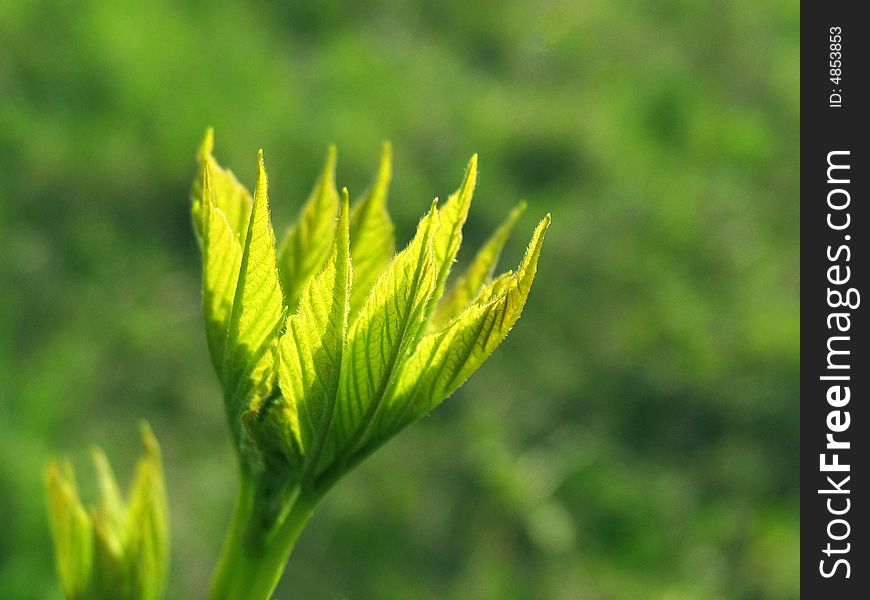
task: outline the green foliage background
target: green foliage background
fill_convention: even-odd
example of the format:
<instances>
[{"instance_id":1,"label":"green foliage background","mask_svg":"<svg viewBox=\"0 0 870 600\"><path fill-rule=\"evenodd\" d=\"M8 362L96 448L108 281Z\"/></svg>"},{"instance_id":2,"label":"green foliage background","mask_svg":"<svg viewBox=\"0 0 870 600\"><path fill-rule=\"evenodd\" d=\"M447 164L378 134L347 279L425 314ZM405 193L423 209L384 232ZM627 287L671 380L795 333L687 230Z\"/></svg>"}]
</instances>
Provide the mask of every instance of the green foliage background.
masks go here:
<instances>
[{"instance_id":1,"label":"green foliage background","mask_svg":"<svg viewBox=\"0 0 870 600\"><path fill-rule=\"evenodd\" d=\"M124 480L138 452L137 419L148 417L165 449L174 541L170 597L201 598L230 513L235 486L234 459L205 342L199 299L199 263L187 212L194 151L207 125L216 126L218 157L252 187L257 147L264 147L271 177L273 220L284 228L310 189L329 141L339 146L339 184L361 193L374 169L381 139L392 139L397 163L390 203L402 241L435 193L443 198L459 184L469 154L480 152L481 174L462 261L519 198L531 203L505 258L515 264L536 218L551 210L553 222L526 313L487 366L436 413L400 436L332 491L304 533L277 595L284 598L615 598L796 598L798 594L799 142L799 18L796 3L658 1L353 3L133 0L56 2L12 0L0 3L0 432L0 598L57 598L40 475L43 463L57 451L70 454L85 474L87 444L103 444Z\"/></svg>"}]
</instances>

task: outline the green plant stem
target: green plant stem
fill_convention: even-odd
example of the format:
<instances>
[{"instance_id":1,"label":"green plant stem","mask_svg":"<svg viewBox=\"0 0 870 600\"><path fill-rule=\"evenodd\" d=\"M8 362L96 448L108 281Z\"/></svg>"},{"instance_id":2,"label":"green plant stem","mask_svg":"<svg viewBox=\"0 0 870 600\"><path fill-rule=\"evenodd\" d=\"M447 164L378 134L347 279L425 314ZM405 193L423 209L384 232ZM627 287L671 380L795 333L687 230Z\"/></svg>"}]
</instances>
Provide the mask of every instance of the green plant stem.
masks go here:
<instances>
[{"instance_id":1,"label":"green plant stem","mask_svg":"<svg viewBox=\"0 0 870 600\"><path fill-rule=\"evenodd\" d=\"M244 550L244 532L250 519L253 500L254 485L251 475L244 470L240 470L240 483L233 516L213 578L209 594L209 599L228 598L227 594L231 583L234 579L236 568L239 564L239 556Z\"/></svg>"},{"instance_id":2,"label":"green plant stem","mask_svg":"<svg viewBox=\"0 0 870 600\"><path fill-rule=\"evenodd\" d=\"M318 494L300 492L298 488L282 493L282 508L273 519L263 508L271 504L264 497L263 489L251 473L242 471L239 492L234 515L212 583L209 595L210 600L268 600L279 580L297 539L319 498Z\"/></svg>"}]
</instances>

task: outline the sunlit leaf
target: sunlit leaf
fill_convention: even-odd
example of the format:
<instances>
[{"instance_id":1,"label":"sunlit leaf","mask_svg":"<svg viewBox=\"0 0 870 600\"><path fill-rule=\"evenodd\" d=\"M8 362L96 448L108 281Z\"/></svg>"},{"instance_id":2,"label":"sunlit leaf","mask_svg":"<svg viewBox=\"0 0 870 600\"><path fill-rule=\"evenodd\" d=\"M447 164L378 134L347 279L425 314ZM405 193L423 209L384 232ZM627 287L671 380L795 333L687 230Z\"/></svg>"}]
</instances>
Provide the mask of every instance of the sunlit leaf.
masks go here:
<instances>
[{"instance_id":1,"label":"sunlit leaf","mask_svg":"<svg viewBox=\"0 0 870 600\"><path fill-rule=\"evenodd\" d=\"M126 521L124 511L125 504L119 487L107 458L101 449L95 448L91 451L97 477L99 496L99 502L94 513L94 522L96 537L96 557L98 561L107 561L113 563L109 568L101 567L96 569L97 572L117 572L123 564L123 555L126 542ZM109 585L109 590L114 586Z\"/></svg>"},{"instance_id":2,"label":"sunlit leaf","mask_svg":"<svg viewBox=\"0 0 870 600\"><path fill-rule=\"evenodd\" d=\"M299 468L316 466L332 420L339 381L348 315L351 284L348 195L346 188L342 193L342 201L333 249L323 270L306 284L302 291L298 312L288 317L286 330L279 343L278 378L282 395L260 408L252 426L261 428L266 436L260 445L268 445L268 450L283 453L285 459Z\"/></svg>"},{"instance_id":3,"label":"sunlit leaf","mask_svg":"<svg viewBox=\"0 0 870 600\"><path fill-rule=\"evenodd\" d=\"M438 329L464 310L475 297L481 289L492 277L505 244L516 222L525 210L526 205L523 201L513 209L507 218L495 231L479 250L470 264L439 303L429 325L430 330Z\"/></svg>"},{"instance_id":4,"label":"sunlit leaf","mask_svg":"<svg viewBox=\"0 0 870 600\"><path fill-rule=\"evenodd\" d=\"M203 211L206 201L203 183L206 172L209 171L213 202L224 215L234 234L240 243L244 243L252 202L251 194L245 186L241 184L230 170L222 168L213 157L214 135L212 128L208 130L197 154L198 173L194 181L192 193L192 214L195 232L201 243L203 235Z\"/></svg>"},{"instance_id":5,"label":"sunlit leaf","mask_svg":"<svg viewBox=\"0 0 870 600\"><path fill-rule=\"evenodd\" d=\"M168 572L169 556L169 537L168 512L160 449L156 439L149 425L143 422L140 428L143 443L147 452L138 460L132 486L126 514L129 540L127 554L135 558L131 561L130 568L131 589L141 598L161 598Z\"/></svg>"},{"instance_id":6,"label":"sunlit leaf","mask_svg":"<svg viewBox=\"0 0 870 600\"><path fill-rule=\"evenodd\" d=\"M95 449L93 453L98 491L98 503L87 512L78 498L72 468L68 463L51 462L46 469L46 481L57 566L65 596L71 600L93 599L154 600L161 599L167 576L169 549L166 499L159 447L147 423L143 423L141 430L146 453L139 459L127 503L122 495L108 461L100 449Z\"/></svg>"},{"instance_id":7,"label":"sunlit leaf","mask_svg":"<svg viewBox=\"0 0 870 600\"><path fill-rule=\"evenodd\" d=\"M392 152L390 143L385 141L375 178L366 194L352 209L350 217L351 254L354 272L354 284L351 292L350 307L351 317L355 316L364 303L376 279L385 269L395 254L394 227L387 209L387 199L389 186L392 175Z\"/></svg>"},{"instance_id":8,"label":"sunlit leaf","mask_svg":"<svg viewBox=\"0 0 870 600\"><path fill-rule=\"evenodd\" d=\"M47 489L48 510L55 555L55 560L62 589L67 598L79 598L83 597L90 583L93 558L93 529L90 517L79 499L76 483L71 465L66 461L51 461L45 469L45 481Z\"/></svg>"},{"instance_id":9,"label":"sunlit leaf","mask_svg":"<svg viewBox=\"0 0 870 600\"><path fill-rule=\"evenodd\" d=\"M274 352L278 333L283 321L283 298L276 265L274 232L271 226L268 199L268 183L261 150L259 155L257 182L249 225L241 260L227 336L227 347L224 358L225 390L230 415L240 417L249 401L270 394L274 381ZM232 422L239 433L240 423L238 418L232 418Z\"/></svg>"},{"instance_id":10,"label":"sunlit leaf","mask_svg":"<svg viewBox=\"0 0 870 600\"><path fill-rule=\"evenodd\" d=\"M211 167L206 167L202 178L203 182L202 231L203 279L202 283L203 309L206 326L206 336L211 357L219 376L223 379L224 356L227 334L235 294L242 254L242 249L223 211L216 206Z\"/></svg>"},{"instance_id":11,"label":"sunlit leaf","mask_svg":"<svg viewBox=\"0 0 870 600\"><path fill-rule=\"evenodd\" d=\"M339 197L335 183L336 150L334 146L329 146L325 166L301 212L298 221L290 228L281 244L278 262L286 306L292 311L296 309L303 286L308 280L321 270L331 248L335 231L335 220L339 207Z\"/></svg>"},{"instance_id":12,"label":"sunlit leaf","mask_svg":"<svg viewBox=\"0 0 870 600\"><path fill-rule=\"evenodd\" d=\"M464 179L459 189L449 197L447 201L439 212L439 225L433 242L434 254L437 266L436 282L434 292L430 300L429 315L443 295L444 286L462 242L462 229L466 221L476 183L478 158L475 153L469 161Z\"/></svg>"},{"instance_id":13,"label":"sunlit leaf","mask_svg":"<svg viewBox=\"0 0 870 600\"><path fill-rule=\"evenodd\" d=\"M483 362L501 342L519 317L528 295L535 273L545 232L550 222L549 214L537 227L524 257L516 273L500 277L485 290L479 302L474 303L442 330L425 336L412 356L405 364L395 386L390 392L389 406L378 423L379 435L388 436L431 410L457 389Z\"/></svg>"},{"instance_id":14,"label":"sunlit leaf","mask_svg":"<svg viewBox=\"0 0 870 600\"><path fill-rule=\"evenodd\" d=\"M328 451L342 457L351 453L365 435L369 424L385 396L389 384L402 362L416 343L425 325L427 307L436 284L437 268L433 253L433 244L438 225L438 210L434 202L429 213L420 221L415 236L409 245L397 255L375 284L370 295L350 329L342 367L341 381Z\"/></svg>"}]
</instances>

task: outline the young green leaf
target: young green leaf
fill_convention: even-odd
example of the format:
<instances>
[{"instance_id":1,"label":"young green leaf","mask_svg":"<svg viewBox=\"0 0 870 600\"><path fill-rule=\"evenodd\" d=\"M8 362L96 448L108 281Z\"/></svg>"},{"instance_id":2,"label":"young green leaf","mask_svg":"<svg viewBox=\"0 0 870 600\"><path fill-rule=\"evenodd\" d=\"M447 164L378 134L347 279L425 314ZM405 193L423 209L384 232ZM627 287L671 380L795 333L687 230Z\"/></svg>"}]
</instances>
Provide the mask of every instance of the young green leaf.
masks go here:
<instances>
[{"instance_id":1,"label":"young green leaf","mask_svg":"<svg viewBox=\"0 0 870 600\"><path fill-rule=\"evenodd\" d=\"M68 461L52 461L47 465L44 475L47 493L49 519L54 546L56 566L63 591L68 599L83 598L90 583L93 558L93 527L90 517L80 501L72 468Z\"/></svg>"},{"instance_id":2,"label":"young green leaf","mask_svg":"<svg viewBox=\"0 0 870 600\"><path fill-rule=\"evenodd\" d=\"M73 600L84 599L156 600L161 597L166 579L169 551L166 501L162 469L157 442L147 424L142 424L142 436L147 452L139 461L127 504L124 500L105 455L97 448L93 453L99 491L98 505L87 512L78 498L72 468L68 463L51 462L46 471L50 518L54 540L58 571L66 598Z\"/></svg>"},{"instance_id":3,"label":"young green leaf","mask_svg":"<svg viewBox=\"0 0 870 600\"><path fill-rule=\"evenodd\" d=\"M111 598L115 596L123 598L129 598L129 565L125 562L123 554L124 548L112 535L105 523L98 515L94 515L94 566L91 584L94 598Z\"/></svg>"},{"instance_id":4,"label":"young green leaf","mask_svg":"<svg viewBox=\"0 0 870 600\"><path fill-rule=\"evenodd\" d=\"M224 358L225 388L229 413L237 435L241 430L239 417L243 414L249 401L270 394L274 384L274 349L284 314L282 292L277 273L274 235L270 220L268 200L268 181L261 150L258 159L258 175L251 215L245 241L228 329L226 350Z\"/></svg>"},{"instance_id":5,"label":"young green leaf","mask_svg":"<svg viewBox=\"0 0 870 600\"><path fill-rule=\"evenodd\" d=\"M492 277L504 246L515 224L526 208L526 202L521 202L512 210L507 218L495 231L479 250L471 263L439 303L428 326L431 332L444 326L453 318L464 310L483 287Z\"/></svg>"},{"instance_id":6,"label":"young green leaf","mask_svg":"<svg viewBox=\"0 0 870 600\"><path fill-rule=\"evenodd\" d=\"M95 575L113 574L117 581L98 582L99 586L108 590L117 589L125 575L124 555L127 526L124 511L124 500L107 458L100 448L92 448L92 454L99 490L99 502L93 516L95 535Z\"/></svg>"},{"instance_id":7,"label":"young green leaf","mask_svg":"<svg viewBox=\"0 0 870 600\"><path fill-rule=\"evenodd\" d=\"M386 207L389 184L392 176L392 150L389 142L384 142L381 157L375 178L366 194L353 208L350 215L351 257L354 267L354 284L351 291L350 308L351 319L358 314L378 276L383 272L395 254L394 227Z\"/></svg>"},{"instance_id":8,"label":"young green leaf","mask_svg":"<svg viewBox=\"0 0 870 600\"><path fill-rule=\"evenodd\" d=\"M487 286L479 302L474 303L442 330L425 336L414 353L405 364L395 386L390 393L389 406L378 423L379 435L387 437L430 411L458 388L483 362L501 342L519 317L528 295L535 274L541 246L551 218L548 214L536 228L529 246L516 274L509 274L496 280L495 285Z\"/></svg>"},{"instance_id":9,"label":"young green leaf","mask_svg":"<svg viewBox=\"0 0 870 600\"><path fill-rule=\"evenodd\" d=\"M192 193L192 214L195 232L201 243L204 233L202 212L205 207L206 197L203 182L206 172L210 170L210 176L213 202L221 210L239 243L243 243L251 210L252 200L250 192L241 184L230 170L222 168L213 157L214 137L213 129L209 128L197 154L198 166L198 174L194 181Z\"/></svg>"},{"instance_id":10,"label":"young green leaf","mask_svg":"<svg viewBox=\"0 0 870 600\"><path fill-rule=\"evenodd\" d=\"M228 327L233 305L242 255L242 249L223 211L216 205L214 187L212 183L212 167L206 166L202 176L203 202L200 213L202 220L202 243L203 275L202 286L204 315L206 326L206 336L211 357L217 372L223 381L224 356Z\"/></svg>"},{"instance_id":11,"label":"young green leaf","mask_svg":"<svg viewBox=\"0 0 870 600\"><path fill-rule=\"evenodd\" d=\"M260 409L253 427L262 429L255 435L261 446L269 446L269 451L283 453L285 460L298 469L316 467L333 415L339 381L348 315L351 284L348 193L344 188L335 239L331 253L322 271L306 283L302 291L298 311L288 318L286 330L279 342L278 374L281 396Z\"/></svg>"},{"instance_id":12,"label":"young green leaf","mask_svg":"<svg viewBox=\"0 0 870 600\"><path fill-rule=\"evenodd\" d=\"M304 283L320 271L332 246L335 227L335 220L339 207L339 198L335 183L336 150L334 146L329 146L325 166L301 212L298 222L290 228L281 244L278 262L282 286L284 291L286 305L290 311L295 311Z\"/></svg>"},{"instance_id":13,"label":"young green leaf","mask_svg":"<svg viewBox=\"0 0 870 600\"><path fill-rule=\"evenodd\" d=\"M467 218L477 177L477 166L478 158L475 153L469 161L464 179L459 189L449 197L443 208L439 211L439 226L433 242L435 260L438 268L434 292L430 300L427 318L440 300L444 290L444 286L462 242L462 229Z\"/></svg>"},{"instance_id":14,"label":"young green leaf","mask_svg":"<svg viewBox=\"0 0 870 600\"><path fill-rule=\"evenodd\" d=\"M141 436L147 453L138 460L126 513L127 530L129 538L127 554L137 557L131 564L130 569L131 588L139 598L160 598L168 575L169 553L168 512L159 445L149 425L143 421L140 427Z\"/></svg>"},{"instance_id":15,"label":"young green leaf","mask_svg":"<svg viewBox=\"0 0 870 600\"><path fill-rule=\"evenodd\" d=\"M378 278L367 300L350 329L342 366L341 379L328 452L323 464L327 466L334 455L341 460L351 454L365 435L369 424L384 399L389 383L416 342L425 325L427 308L436 284L437 266L433 254L433 245L439 222L438 206L433 202L431 209L419 223L415 236L408 246L396 256L385 272Z\"/></svg>"}]
</instances>

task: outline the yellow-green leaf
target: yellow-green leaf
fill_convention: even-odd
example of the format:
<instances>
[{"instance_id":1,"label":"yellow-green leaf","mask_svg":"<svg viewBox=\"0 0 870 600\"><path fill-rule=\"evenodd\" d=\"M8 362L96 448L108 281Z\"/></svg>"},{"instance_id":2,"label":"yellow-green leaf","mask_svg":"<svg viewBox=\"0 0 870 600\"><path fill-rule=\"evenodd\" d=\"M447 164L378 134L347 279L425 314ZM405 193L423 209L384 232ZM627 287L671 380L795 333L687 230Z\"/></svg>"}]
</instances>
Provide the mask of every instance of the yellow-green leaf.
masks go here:
<instances>
[{"instance_id":1,"label":"yellow-green leaf","mask_svg":"<svg viewBox=\"0 0 870 600\"><path fill-rule=\"evenodd\" d=\"M304 284L312 277L321 270L332 246L335 229L335 220L339 206L339 198L335 183L336 150L334 146L329 146L325 166L301 212L298 221L290 228L281 244L278 263L286 304L290 311L295 311Z\"/></svg>"},{"instance_id":2,"label":"yellow-green leaf","mask_svg":"<svg viewBox=\"0 0 870 600\"><path fill-rule=\"evenodd\" d=\"M94 522L99 534L98 541L105 546L110 554L120 558L123 554L126 539L125 504L119 487L108 460L103 451L96 447L91 450L96 474L99 493L99 502L94 515Z\"/></svg>"},{"instance_id":3,"label":"yellow-green leaf","mask_svg":"<svg viewBox=\"0 0 870 600\"><path fill-rule=\"evenodd\" d=\"M90 583L93 557L93 530L90 518L80 501L72 468L67 461L51 461L46 468L44 476L47 489L48 513L54 547L56 567L63 591L66 597L72 599L83 597Z\"/></svg>"},{"instance_id":4,"label":"yellow-green leaf","mask_svg":"<svg viewBox=\"0 0 870 600\"><path fill-rule=\"evenodd\" d=\"M147 424L143 423L141 429L146 452L139 460L127 503L123 498L107 459L99 448L93 451L99 494L98 504L87 512L78 498L72 468L68 463L51 462L46 470L50 517L59 574L64 592L68 599L159 600L162 596L167 574L169 551L166 497L158 444Z\"/></svg>"},{"instance_id":5,"label":"yellow-green leaf","mask_svg":"<svg viewBox=\"0 0 870 600\"><path fill-rule=\"evenodd\" d=\"M551 219L548 214L536 228L530 244L516 273L497 279L484 296L481 303L474 303L442 330L425 336L412 356L405 364L395 385L389 394L388 409L383 412L377 426L379 436L388 436L430 411L454 391L474 372L502 341L519 317L528 295L536 270L544 235Z\"/></svg>"},{"instance_id":6,"label":"yellow-green leaf","mask_svg":"<svg viewBox=\"0 0 870 600\"><path fill-rule=\"evenodd\" d=\"M268 181L260 150L258 161L258 175L251 215L244 245L227 336L227 346L224 358L225 388L231 420L238 434L241 428L239 419L249 401L270 394L274 381L274 352L278 333L283 321L283 298L276 265L274 232L271 226L268 199Z\"/></svg>"},{"instance_id":7,"label":"yellow-green leaf","mask_svg":"<svg viewBox=\"0 0 870 600\"><path fill-rule=\"evenodd\" d=\"M428 305L436 284L437 269L433 254L433 243L438 227L439 217L437 205L433 202L430 212L420 221L415 236L409 245L395 257L387 269L377 280L366 302L350 328L342 367L341 380L333 425L324 465L328 464L334 453L340 461L351 454L365 436L370 422L381 404L390 382L419 339L426 322Z\"/></svg>"},{"instance_id":8,"label":"yellow-green leaf","mask_svg":"<svg viewBox=\"0 0 870 600\"><path fill-rule=\"evenodd\" d=\"M492 277L505 244L515 224L526 208L525 202L521 202L512 210L507 218L495 231L480 249L469 266L458 279L447 294L441 299L429 324L430 331L437 330L463 311L471 302L482 288Z\"/></svg>"},{"instance_id":9,"label":"yellow-green leaf","mask_svg":"<svg viewBox=\"0 0 870 600\"><path fill-rule=\"evenodd\" d=\"M137 598L156 599L162 597L168 571L169 555L168 511L160 449L156 439L149 425L143 421L140 427L141 435L146 452L138 461L131 489L127 515L129 571L130 586Z\"/></svg>"},{"instance_id":10,"label":"yellow-green leaf","mask_svg":"<svg viewBox=\"0 0 870 600\"><path fill-rule=\"evenodd\" d=\"M197 238L201 241L204 234L203 213L207 200L203 184L206 171L210 171L210 176L213 202L224 215L239 243L244 243L252 202L251 194L245 186L241 184L230 170L222 168L213 157L214 137L213 129L209 128L197 154L198 174L194 181L192 193L192 217Z\"/></svg>"},{"instance_id":11,"label":"yellow-green leaf","mask_svg":"<svg viewBox=\"0 0 870 600\"><path fill-rule=\"evenodd\" d=\"M257 438L274 447L296 468L315 468L332 420L339 382L349 306L351 282L348 193L344 188L335 239L331 253L323 270L306 284L302 290L298 312L288 317L286 330L279 343L278 378L282 396L265 406L257 417L255 426L261 429Z\"/></svg>"},{"instance_id":12,"label":"yellow-green leaf","mask_svg":"<svg viewBox=\"0 0 870 600\"><path fill-rule=\"evenodd\" d=\"M224 383L224 358L228 327L234 301L242 256L242 248L228 221L224 212L216 205L214 187L212 183L213 168L207 166L203 174L203 192L204 202L202 206L203 232L202 246L203 262L203 281L202 285L203 303L207 342L214 366L219 376Z\"/></svg>"},{"instance_id":13,"label":"yellow-green leaf","mask_svg":"<svg viewBox=\"0 0 870 600\"><path fill-rule=\"evenodd\" d=\"M375 178L366 194L354 206L350 215L351 256L354 270L354 284L351 291L350 306L350 317L355 316L364 303L377 278L385 269L395 254L394 227L387 209L387 197L392 174L392 152L390 143L385 141Z\"/></svg>"},{"instance_id":14,"label":"yellow-green leaf","mask_svg":"<svg viewBox=\"0 0 870 600\"><path fill-rule=\"evenodd\" d=\"M471 157L467 167L464 179L459 189L450 196L444 206L439 212L439 225L433 242L434 254L437 266L437 272L435 289L430 302L429 315L443 294L444 286L462 242L462 229L466 220L470 206L477 177L477 166L478 158L476 154Z\"/></svg>"}]
</instances>

